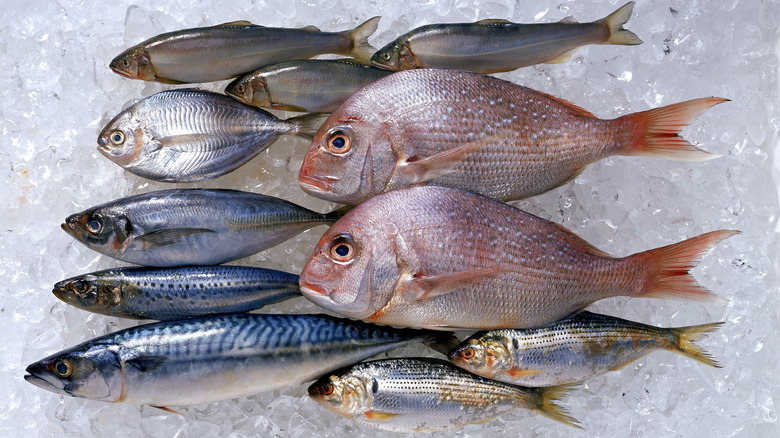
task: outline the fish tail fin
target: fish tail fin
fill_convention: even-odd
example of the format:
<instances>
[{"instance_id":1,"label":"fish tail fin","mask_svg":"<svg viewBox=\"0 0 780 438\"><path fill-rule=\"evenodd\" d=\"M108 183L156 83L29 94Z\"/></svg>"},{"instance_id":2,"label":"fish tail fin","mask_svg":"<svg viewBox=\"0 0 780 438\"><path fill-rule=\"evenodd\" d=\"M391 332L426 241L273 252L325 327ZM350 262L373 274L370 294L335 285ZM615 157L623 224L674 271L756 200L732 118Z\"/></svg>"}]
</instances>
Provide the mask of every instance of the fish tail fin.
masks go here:
<instances>
[{"instance_id":1,"label":"fish tail fin","mask_svg":"<svg viewBox=\"0 0 780 438\"><path fill-rule=\"evenodd\" d=\"M352 41L352 48L349 55L357 59L370 64L370 59L377 50L369 44L368 39L378 28L378 23L381 17L377 16L366 21L358 26L354 29L346 32Z\"/></svg>"},{"instance_id":2,"label":"fish tail fin","mask_svg":"<svg viewBox=\"0 0 780 438\"><path fill-rule=\"evenodd\" d=\"M631 17L634 5L633 0L622 6L606 17L596 22L605 26L609 31L609 36L604 44L625 45L638 45L644 42L633 32L623 28L623 27Z\"/></svg>"},{"instance_id":3,"label":"fish tail fin","mask_svg":"<svg viewBox=\"0 0 780 438\"><path fill-rule=\"evenodd\" d=\"M691 299L718 303L722 303L727 301L699 285L689 271L700 262L703 255L721 241L740 232L733 230L721 230L711 232L667 246L646 251L630 256L641 268L645 277L644 286L633 296L651 298Z\"/></svg>"},{"instance_id":4,"label":"fish tail fin","mask_svg":"<svg viewBox=\"0 0 780 438\"><path fill-rule=\"evenodd\" d=\"M324 215L325 221L330 223L334 223L354 208L355 207L351 205L347 205L342 207L325 214Z\"/></svg>"},{"instance_id":5,"label":"fish tail fin","mask_svg":"<svg viewBox=\"0 0 780 438\"><path fill-rule=\"evenodd\" d=\"M639 136L633 145L628 146L628 150L621 151L621 155L635 155L683 161L703 161L719 157L720 155L707 152L692 145L680 136L679 132L701 113L707 109L717 104L728 101L729 99L711 97L691 100L625 116L638 128Z\"/></svg>"},{"instance_id":6,"label":"fish tail fin","mask_svg":"<svg viewBox=\"0 0 780 438\"><path fill-rule=\"evenodd\" d=\"M296 135L311 140L329 115L326 113L311 113L294 117L286 120L293 123L293 128L289 135Z\"/></svg>"},{"instance_id":7,"label":"fish tail fin","mask_svg":"<svg viewBox=\"0 0 780 438\"><path fill-rule=\"evenodd\" d=\"M710 366L717 368L723 367L708 353L694 343L698 340L722 326L725 322L716 322L701 325L682 327L672 329L677 336L673 344L674 350L685 356Z\"/></svg>"},{"instance_id":8,"label":"fish tail fin","mask_svg":"<svg viewBox=\"0 0 780 438\"><path fill-rule=\"evenodd\" d=\"M569 393L578 384L566 384L562 385L532 389L536 392L538 396L537 400L532 403L531 409L549 418L575 428L582 429L578 421L573 417L562 407L555 403L562 397ZM522 401L518 400L520 404L528 407L526 399Z\"/></svg>"},{"instance_id":9,"label":"fish tail fin","mask_svg":"<svg viewBox=\"0 0 780 438\"><path fill-rule=\"evenodd\" d=\"M423 342L426 346L446 356L460 344L459 339L451 332L433 332Z\"/></svg>"}]
</instances>

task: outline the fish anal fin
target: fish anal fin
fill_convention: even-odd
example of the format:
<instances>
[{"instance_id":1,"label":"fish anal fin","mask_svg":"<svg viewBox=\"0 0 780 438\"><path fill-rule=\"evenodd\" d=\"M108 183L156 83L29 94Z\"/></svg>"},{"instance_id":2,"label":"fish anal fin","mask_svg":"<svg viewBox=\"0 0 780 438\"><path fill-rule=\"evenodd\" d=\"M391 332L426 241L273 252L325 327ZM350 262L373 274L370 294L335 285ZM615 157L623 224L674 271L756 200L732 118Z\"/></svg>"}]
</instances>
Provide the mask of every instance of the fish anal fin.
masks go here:
<instances>
[{"instance_id":1,"label":"fish anal fin","mask_svg":"<svg viewBox=\"0 0 780 438\"><path fill-rule=\"evenodd\" d=\"M487 137L476 141L464 144L454 148L444 151L432 156L419 159L415 157L408 157L401 160L396 166L396 172L404 176L406 180L411 181L411 184L416 184L440 177L449 173L460 164L465 157L494 142L493 137Z\"/></svg>"},{"instance_id":2,"label":"fish anal fin","mask_svg":"<svg viewBox=\"0 0 780 438\"><path fill-rule=\"evenodd\" d=\"M371 420L380 421L385 421L399 416L402 414L396 414L383 412L373 411L375 410L370 410L363 413L363 416Z\"/></svg>"},{"instance_id":3,"label":"fish anal fin","mask_svg":"<svg viewBox=\"0 0 780 438\"><path fill-rule=\"evenodd\" d=\"M524 369L512 368L508 370L507 369L506 373L513 378L524 378L529 377L543 373L543 370Z\"/></svg>"},{"instance_id":4,"label":"fish anal fin","mask_svg":"<svg viewBox=\"0 0 780 438\"><path fill-rule=\"evenodd\" d=\"M403 288L413 294L416 300L419 301L443 295L452 292L458 288L488 276L492 276L505 271L505 269L499 268L484 268L465 271L433 275L427 275L418 273L406 279Z\"/></svg>"},{"instance_id":5,"label":"fish anal fin","mask_svg":"<svg viewBox=\"0 0 780 438\"><path fill-rule=\"evenodd\" d=\"M208 229L191 228L187 229L166 229L153 231L135 238L143 243L143 249L146 250L158 247L180 243L187 237L198 234L208 233L212 233L215 231Z\"/></svg>"},{"instance_id":6,"label":"fish anal fin","mask_svg":"<svg viewBox=\"0 0 780 438\"><path fill-rule=\"evenodd\" d=\"M162 406L150 405L151 406L157 409L180 415L184 415L183 414L170 408Z\"/></svg>"},{"instance_id":7,"label":"fish anal fin","mask_svg":"<svg viewBox=\"0 0 780 438\"><path fill-rule=\"evenodd\" d=\"M567 62L578 48L576 48L565 52L557 57L551 60L545 62L545 63L550 64L558 64Z\"/></svg>"}]
</instances>

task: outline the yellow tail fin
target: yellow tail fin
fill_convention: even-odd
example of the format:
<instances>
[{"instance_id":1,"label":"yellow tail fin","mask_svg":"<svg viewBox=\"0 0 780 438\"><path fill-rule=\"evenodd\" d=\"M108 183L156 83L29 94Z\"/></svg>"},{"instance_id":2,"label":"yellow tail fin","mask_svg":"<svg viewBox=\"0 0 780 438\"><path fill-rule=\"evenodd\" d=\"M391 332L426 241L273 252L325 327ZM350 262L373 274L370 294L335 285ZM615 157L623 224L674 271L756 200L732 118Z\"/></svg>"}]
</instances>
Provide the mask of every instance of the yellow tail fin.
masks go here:
<instances>
[{"instance_id":1,"label":"yellow tail fin","mask_svg":"<svg viewBox=\"0 0 780 438\"><path fill-rule=\"evenodd\" d=\"M722 367L711 355L703 350L694 343L711 332L712 332L724 324L724 322L711 323L693 326L681 327L673 329L677 333L677 338L674 344L676 351L685 356L710 366L718 368Z\"/></svg>"}]
</instances>

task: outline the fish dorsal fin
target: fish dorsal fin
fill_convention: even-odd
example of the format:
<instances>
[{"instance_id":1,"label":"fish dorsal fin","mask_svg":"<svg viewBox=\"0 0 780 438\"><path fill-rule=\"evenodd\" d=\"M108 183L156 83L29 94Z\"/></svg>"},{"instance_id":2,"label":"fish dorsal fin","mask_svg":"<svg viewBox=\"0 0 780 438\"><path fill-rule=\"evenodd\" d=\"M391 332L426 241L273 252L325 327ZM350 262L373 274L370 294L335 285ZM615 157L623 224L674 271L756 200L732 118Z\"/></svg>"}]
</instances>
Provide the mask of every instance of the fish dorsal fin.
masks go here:
<instances>
[{"instance_id":1,"label":"fish dorsal fin","mask_svg":"<svg viewBox=\"0 0 780 438\"><path fill-rule=\"evenodd\" d=\"M586 253L597 256L601 257L612 258L612 256L604 251L602 251L561 225L556 223L552 223L557 229L576 244L582 248Z\"/></svg>"},{"instance_id":2,"label":"fish dorsal fin","mask_svg":"<svg viewBox=\"0 0 780 438\"><path fill-rule=\"evenodd\" d=\"M408 277L402 280L403 285L399 285L402 289L413 295L414 299L419 301L447 294L461 287L483 278L501 273L507 270L499 267L488 268L474 269L466 271L432 275L427 275L419 273Z\"/></svg>"},{"instance_id":3,"label":"fish dorsal fin","mask_svg":"<svg viewBox=\"0 0 780 438\"><path fill-rule=\"evenodd\" d=\"M396 171L403 180L415 184L431 180L449 173L462 162L465 157L470 154L476 152L485 146L495 142L494 138L491 136L450 149L428 157L417 160L412 160L408 158L396 165Z\"/></svg>"},{"instance_id":4,"label":"fish dorsal fin","mask_svg":"<svg viewBox=\"0 0 780 438\"><path fill-rule=\"evenodd\" d=\"M513 23L505 19L494 19L490 18L492 19L484 19L476 22L475 24L484 25L508 24L513 24Z\"/></svg>"},{"instance_id":5,"label":"fish dorsal fin","mask_svg":"<svg viewBox=\"0 0 780 438\"><path fill-rule=\"evenodd\" d=\"M214 232L214 230L197 228L182 228L180 229L166 229L153 231L142 235L136 238L136 240L140 240L144 245L143 249L146 250L157 247L181 243L185 238L193 235Z\"/></svg>"},{"instance_id":6,"label":"fish dorsal fin","mask_svg":"<svg viewBox=\"0 0 780 438\"><path fill-rule=\"evenodd\" d=\"M307 32L321 32L321 30L317 27L313 25L309 25L302 28L300 29Z\"/></svg>"},{"instance_id":7,"label":"fish dorsal fin","mask_svg":"<svg viewBox=\"0 0 780 438\"><path fill-rule=\"evenodd\" d=\"M567 16L560 20L559 23L568 24L578 24L579 22L572 16Z\"/></svg>"},{"instance_id":8,"label":"fish dorsal fin","mask_svg":"<svg viewBox=\"0 0 780 438\"><path fill-rule=\"evenodd\" d=\"M229 22L219 24L214 27L237 27L235 26L242 27L240 26L247 27L263 27L254 24L247 20L239 20L235 21Z\"/></svg>"},{"instance_id":9,"label":"fish dorsal fin","mask_svg":"<svg viewBox=\"0 0 780 438\"><path fill-rule=\"evenodd\" d=\"M580 116L584 116L594 118L598 118L594 114L568 101L546 93L538 92L548 98L562 105L568 109L573 115Z\"/></svg>"}]
</instances>

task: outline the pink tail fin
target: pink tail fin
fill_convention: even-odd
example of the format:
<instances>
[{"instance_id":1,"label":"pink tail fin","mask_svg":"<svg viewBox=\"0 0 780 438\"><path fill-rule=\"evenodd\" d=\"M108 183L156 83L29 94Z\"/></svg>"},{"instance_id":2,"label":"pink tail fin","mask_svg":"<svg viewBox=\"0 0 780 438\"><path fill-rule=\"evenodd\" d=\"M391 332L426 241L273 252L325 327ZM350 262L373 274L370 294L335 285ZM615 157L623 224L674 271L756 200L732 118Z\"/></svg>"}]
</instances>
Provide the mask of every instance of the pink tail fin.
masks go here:
<instances>
[{"instance_id":1,"label":"pink tail fin","mask_svg":"<svg viewBox=\"0 0 780 438\"><path fill-rule=\"evenodd\" d=\"M622 155L639 155L681 161L702 161L712 159L720 156L699 149L688 142L679 135L680 131L705 110L717 104L728 101L728 99L718 98L701 98L678 103L647 111L637 113L626 116L635 124L639 134L637 139L630 149L623 152Z\"/></svg>"},{"instance_id":2,"label":"pink tail fin","mask_svg":"<svg viewBox=\"0 0 780 438\"><path fill-rule=\"evenodd\" d=\"M674 244L633 255L647 270L647 280L644 288L635 296L653 298L689 299L715 302L723 302L728 301L701 287L688 272L699 263L703 255L720 241L739 233L739 231L731 230L721 230L708 233Z\"/></svg>"}]
</instances>

